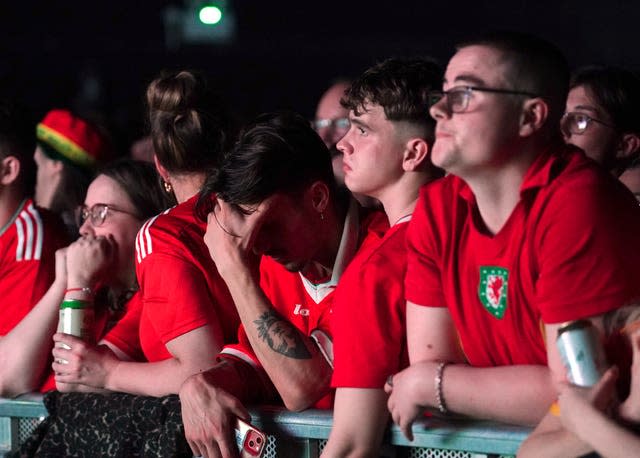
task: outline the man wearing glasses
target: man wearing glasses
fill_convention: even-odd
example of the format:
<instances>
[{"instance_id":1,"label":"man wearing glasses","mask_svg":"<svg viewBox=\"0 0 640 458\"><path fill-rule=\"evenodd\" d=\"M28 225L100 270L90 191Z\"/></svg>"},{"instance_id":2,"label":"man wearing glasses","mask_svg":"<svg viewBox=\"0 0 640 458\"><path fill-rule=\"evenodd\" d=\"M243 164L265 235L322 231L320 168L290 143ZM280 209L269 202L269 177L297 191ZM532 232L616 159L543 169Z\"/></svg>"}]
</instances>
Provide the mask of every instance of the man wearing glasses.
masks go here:
<instances>
[{"instance_id":1,"label":"man wearing glasses","mask_svg":"<svg viewBox=\"0 0 640 458\"><path fill-rule=\"evenodd\" d=\"M327 89L319 100L316 110L315 118L312 123L313 128L321 138L331 153L334 175L340 185L344 185L344 173L342 163L342 153L336 148L337 142L348 132L350 125L348 115L348 110L341 105L340 101L346 91L350 87L350 82L346 80L338 80Z\"/></svg>"},{"instance_id":2,"label":"man wearing glasses","mask_svg":"<svg viewBox=\"0 0 640 458\"><path fill-rule=\"evenodd\" d=\"M558 49L538 38L502 32L460 45L446 68L442 91L433 94L430 112L437 122L436 139L432 152L433 163L449 172L448 176L423 188L407 233L408 257L406 280L408 350L411 366L389 378L385 389L390 395L388 405L394 420L410 438L412 423L427 406L445 414L450 412L518 424L533 424L540 420L556 397L556 382L563 379L565 371L554 343L560 323L588 317L601 326L603 314L640 298L640 284L634 274L640 258L640 214L633 198L611 177L577 151L563 146L557 127L564 108L568 77L566 62Z\"/></svg>"}]
</instances>

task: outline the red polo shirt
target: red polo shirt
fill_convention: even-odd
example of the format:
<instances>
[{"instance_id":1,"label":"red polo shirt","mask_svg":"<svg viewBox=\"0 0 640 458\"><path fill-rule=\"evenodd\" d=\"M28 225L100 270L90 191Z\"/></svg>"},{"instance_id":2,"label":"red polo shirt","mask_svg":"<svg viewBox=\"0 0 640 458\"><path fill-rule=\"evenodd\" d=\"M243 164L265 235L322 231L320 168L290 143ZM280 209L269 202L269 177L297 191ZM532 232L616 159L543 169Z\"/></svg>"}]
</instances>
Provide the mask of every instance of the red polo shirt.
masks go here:
<instances>
[{"instance_id":1,"label":"red polo shirt","mask_svg":"<svg viewBox=\"0 0 640 458\"><path fill-rule=\"evenodd\" d=\"M423 187L407 236L408 264L405 284L407 300L420 305L449 308L469 362L475 366L492 366L516 364L547 364L542 323L558 323L599 314L632 302L640 297L640 283L637 271L640 261L640 209L632 194L613 177L576 150L563 149L553 154L541 154L531 166L522 183L519 202L500 231L492 236L484 232L473 193L463 180L451 175Z\"/></svg>"}]
</instances>

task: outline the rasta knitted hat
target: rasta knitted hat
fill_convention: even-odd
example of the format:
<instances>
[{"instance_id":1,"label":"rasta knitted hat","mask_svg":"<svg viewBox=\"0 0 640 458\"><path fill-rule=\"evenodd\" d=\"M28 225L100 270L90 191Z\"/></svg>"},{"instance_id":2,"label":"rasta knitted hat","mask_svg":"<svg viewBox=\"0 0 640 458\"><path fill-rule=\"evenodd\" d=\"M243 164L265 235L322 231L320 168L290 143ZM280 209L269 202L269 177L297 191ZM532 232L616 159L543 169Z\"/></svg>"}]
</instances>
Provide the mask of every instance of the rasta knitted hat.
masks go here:
<instances>
[{"instance_id":1,"label":"rasta knitted hat","mask_svg":"<svg viewBox=\"0 0 640 458\"><path fill-rule=\"evenodd\" d=\"M95 127L85 120L76 116L67 110L55 109L48 112L44 118L36 127L36 135L38 144L42 147L43 152L52 159L60 160L84 169L92 170L101 162L108 158L110 154L110 149L107 141L101 133Z\"/></svg>"}]
</instances>

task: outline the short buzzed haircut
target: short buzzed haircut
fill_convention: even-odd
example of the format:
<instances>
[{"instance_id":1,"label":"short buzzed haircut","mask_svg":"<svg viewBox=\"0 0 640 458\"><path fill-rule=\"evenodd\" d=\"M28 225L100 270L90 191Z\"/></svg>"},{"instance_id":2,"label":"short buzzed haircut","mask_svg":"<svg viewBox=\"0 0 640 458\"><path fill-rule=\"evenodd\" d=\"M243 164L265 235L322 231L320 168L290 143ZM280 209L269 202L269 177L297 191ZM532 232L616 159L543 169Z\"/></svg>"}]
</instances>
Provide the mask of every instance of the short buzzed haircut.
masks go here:
<instances>
[{"instance_id":1,"label":"short buzzed haircut","mask_svg":"<svg viewBox=\"0 0 640 458\"><path fill-rule=\"evenodd\" d=\"M533 93L545 99L549 107L549 114L546 128L551 129L556 129L564 110L569 84L570 70L565 57L557 46L537 36L509 31L498 31L483 35L460 43L456 46L457 50L470 46L486 46L497 50L504 54L504 59L508 64L507 84L511 86L504 89Z\"/></svg>"},{"instance_id":2,"label":"short buzzed haircut","mask_svg":"<svg viewBox=\"0 0 640 458\"><path fill-rule=\"evenodd\" d=\"M34 124L24 108L12 101L5 101L0 104L0 160L10 156L16 157L20 163L20 174L19 178L24 188L26 194L31 195L35 186L36 170L36 166L33 157L35 147Z\"/></svg>"}]
</instances>

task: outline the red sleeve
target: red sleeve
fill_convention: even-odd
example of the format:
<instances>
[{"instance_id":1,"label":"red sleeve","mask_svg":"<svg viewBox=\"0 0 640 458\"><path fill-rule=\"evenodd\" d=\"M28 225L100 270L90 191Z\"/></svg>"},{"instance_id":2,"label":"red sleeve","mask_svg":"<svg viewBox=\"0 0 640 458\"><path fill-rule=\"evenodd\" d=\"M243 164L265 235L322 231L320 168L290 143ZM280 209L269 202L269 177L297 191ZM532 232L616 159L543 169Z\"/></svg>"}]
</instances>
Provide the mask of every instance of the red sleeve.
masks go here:
<instances>
[{"instance_id":1,"label":"red sleeve","mask_svg":"<svg viewBox=\"0 0 640 458\"><path fill-rule=\"evenodd\" d=\"M640 209L630 194L622 191L617 180L601 180L595 183L587 178L578 182L559 183L555 196L547 205L534 242L539 248L540 273L537 285L536 300L545 323L557 323L600 314L629 303L640 298L640 284L637 274L640 257L639 235L640 231Z\"/></svg>"},{"instance_id":2,"label":"red sleeve","mask_svg":"<svg viewBox=\"0 0 640 458\"><path fill-rule=\"evenodd\" d=\"M0 248L2 252L0 262L0 297L3 303L0 313L0 336L5 335L18 324L39 301L53 282L55 275L55 251L65 245L66 239L57 225L47 219L39 219L38 213L29 213L34 218L33 229L37 233L44 234L39 237L33 236L22 241L21 247L23 252L19 258L16 253L18 245L15 229L11 227L5 237L0 238ZM39 227L34 221L40 222Z\"/></svg>"},{"instance_id":3,"label":"red sleeve","mask_svg":"<svg viewBox=\"0 0 640 458\"><path fill-rule=\"evenodd\" d=\"M162 253L154 253L145 258L137 266L137 273L140 284L145 317L147 317L156 334L165 344L175 338L199 327L209 324L207 309L213 307L206 280L203 276L201 271L191 264L180 258Z\"/></svg>"},{"instance_id":4,"label":"red sleeve","mask_svg":"<svg viewBox=\"0 0 640 458\"><path fill-rule=\"evenodd\" d=\"M386 378L399 370L402 360L406 361L405 330L405 304L403 282L405 271L404 229L400 234L396 233L399 242L396 247L390 247L387 239L383 249L388 246L393 252L384 253L379 251L363 264L356 258L344 274L335 292L332 321L334 349L334 370L331 387L383 388Z\"/></svg>"},{"instance_id":5,"label":"red sleeve","mask_svg":"<svg viewBox=\"0 0 640 458\"><path fill-rule=\"evenodd\" d=\"M238 329L238 343L225 345L218 358L224 358L239 359L255 368L262 368L261 364L253 350L243 325L241 324Z\"/></svg>"},{"instance_id":6,"label":"red sleeve","mask_svg":"<svg viewBox=\"0 0 640 458\"><path fill-rule=\"evenodd\" d=\"M142 311L142 302L140 293L136 293L129 301L126 306L126 310L124 315L106 335L102 339L115 346L128 356L135 361L146 361L142 351L139 337L140 319Z\"/></svg>"},{"instance_id":7,"label":"red sleeve","mask_svg":"<svg viewBox=\"0 0 640 458\"><path fill-rule=\"evenodd\" d=\"M434 230L437 225L430 218L426 211L429 201L429 196L424 186L420 192L413 216L409 224L406 238L407 250L407 270L405 278L405 295L407 300L419 305L438 307L447 307L441 284L441 270L437 262L436 235Z\"/></svg>"}]
</instances>

